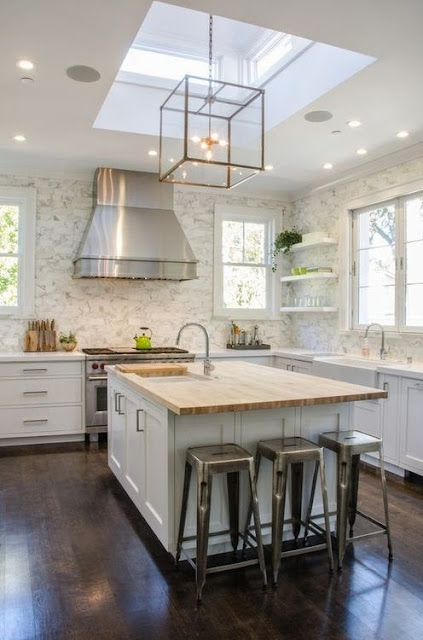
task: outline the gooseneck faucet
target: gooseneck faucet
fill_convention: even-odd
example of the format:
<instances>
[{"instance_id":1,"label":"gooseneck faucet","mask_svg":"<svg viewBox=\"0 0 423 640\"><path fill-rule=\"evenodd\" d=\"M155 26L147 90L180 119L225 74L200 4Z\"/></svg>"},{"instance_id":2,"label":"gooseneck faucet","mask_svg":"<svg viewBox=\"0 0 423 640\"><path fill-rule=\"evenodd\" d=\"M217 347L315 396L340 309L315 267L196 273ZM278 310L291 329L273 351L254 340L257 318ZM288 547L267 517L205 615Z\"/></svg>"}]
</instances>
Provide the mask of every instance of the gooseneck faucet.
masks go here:
<instances>
[{"instance_id":1,"label":"gooseneck faucet","mask_svg":"<svg viewBox=\"0 0 423 640\"><path fill-rule=\"evenodd\" d=\"M184 329L188 327L194 326L198 327L203 331L205 338L206 356L204 362L204 374L209 375L214 367L212 367L210 358L209 341L209 337L208 333L206 329L202 324L190 322L182 326L179 331L176 338L176 345L179 345L181 335Z\"/></svg>"},{"instance_id":2,"label":"gooseneck faucet","mask_svg":"<svg viewBox=\"0 0 423 640\"><path fill-rule=\"evenodd\" d=\"M383 327L378 323L370 323L366 328L364 337L367 338L368 336L369 329L372 327L377 327L380 329L381 333L381 342L380 353L380 357L383 361L386 358L387 352L385 348L385 332Z\"/></svg>"}]
</instances>

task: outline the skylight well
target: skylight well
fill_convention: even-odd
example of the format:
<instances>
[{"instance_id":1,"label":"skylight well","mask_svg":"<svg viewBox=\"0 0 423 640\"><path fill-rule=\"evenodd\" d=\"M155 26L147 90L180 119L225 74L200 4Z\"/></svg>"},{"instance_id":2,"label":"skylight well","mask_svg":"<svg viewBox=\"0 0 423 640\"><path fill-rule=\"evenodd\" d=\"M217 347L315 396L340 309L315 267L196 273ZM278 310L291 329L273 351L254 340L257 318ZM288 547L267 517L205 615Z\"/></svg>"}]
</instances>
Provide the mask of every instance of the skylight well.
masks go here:
<instances>
[{"instance_id":1,"label":"skylight well","mask_svg":"<svg viewBox=\"0 0 423 640\"><path fill-rule=\"evenodd\" d=\"M207 60L196 59L183 56L173 53L169 53L154 51L139 47L132 47L129 51L121 67L120 71L147 76L169 79L179 81L186 74L203 77L208 74L208 64Z\"/></svg>"}]
</instances>

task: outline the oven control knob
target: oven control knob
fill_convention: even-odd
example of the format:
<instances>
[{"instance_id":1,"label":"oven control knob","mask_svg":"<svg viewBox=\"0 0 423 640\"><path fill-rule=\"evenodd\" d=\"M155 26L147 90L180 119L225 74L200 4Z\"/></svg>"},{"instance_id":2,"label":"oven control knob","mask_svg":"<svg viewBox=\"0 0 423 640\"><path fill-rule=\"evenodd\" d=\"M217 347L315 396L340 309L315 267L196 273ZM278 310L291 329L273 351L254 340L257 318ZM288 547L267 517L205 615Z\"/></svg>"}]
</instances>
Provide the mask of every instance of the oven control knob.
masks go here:
<instances>
[{"instance_id":1,"label":"oven control knob","mask_svg":"<svg viewBox=\"0 0 423 640\"><path fill-rule=\"evenodd\" d=\"M94 362L92 365L92 369L96 370L96 368L97 370L99 366L97 362Z\"/></svg>"},{"instance_id":2,"label":"oven control knob","mask_svg":"<svg viewBox=\"0 0 423 640\"><path fill-rule=\"evenodd\" d=\"M103 362L103 363L100 364L100 367L103 371L104 369L106 365L107 364Z\"/></svg>"}]
</instances>

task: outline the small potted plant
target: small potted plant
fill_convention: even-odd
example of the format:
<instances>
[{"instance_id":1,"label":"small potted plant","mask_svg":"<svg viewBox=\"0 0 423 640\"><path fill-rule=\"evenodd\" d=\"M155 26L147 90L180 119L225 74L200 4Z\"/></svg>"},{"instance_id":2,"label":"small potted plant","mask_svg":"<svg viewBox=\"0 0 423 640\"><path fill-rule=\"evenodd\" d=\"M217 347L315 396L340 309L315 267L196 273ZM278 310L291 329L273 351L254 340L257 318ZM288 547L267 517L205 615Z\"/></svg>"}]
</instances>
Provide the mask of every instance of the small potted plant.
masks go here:
<instances>
[{"instance_id":1,"label":"small potted plant","mask_svg":"<svg viewBox=\"0 0 423 640\"><path fill-rule=\"evenodd\" d=\"M275 271L277 267L276 262L276 258L281 251L284 254L290 252L292 245L302 242L302 235L294 226L292 229L283 231L277 235L274 242L273 257L273 265L272 270Z\"/></svg>"},{"instance_id":2,"label":"small potted plant","mask_svg":"<svg viewBox=\"0 0 423 640\"><path fill-rule=\"evenodd\" d=\"M67 333L69 334L61 333L60 332L59 340L61 347L66 351L73 351L77 345L76 335L72 332Z\"/></svg>"}]
</instances>

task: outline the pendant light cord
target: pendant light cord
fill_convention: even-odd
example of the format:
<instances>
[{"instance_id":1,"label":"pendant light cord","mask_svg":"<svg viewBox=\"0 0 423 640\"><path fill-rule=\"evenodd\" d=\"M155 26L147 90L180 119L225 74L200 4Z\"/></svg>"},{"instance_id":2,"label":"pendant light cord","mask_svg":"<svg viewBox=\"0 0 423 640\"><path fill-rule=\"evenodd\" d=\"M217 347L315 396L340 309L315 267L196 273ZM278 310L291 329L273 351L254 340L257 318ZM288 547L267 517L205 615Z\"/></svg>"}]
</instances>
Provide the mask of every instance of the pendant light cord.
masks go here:
<instances>
[{"instance_id":1,"label":"pendant light cord","mask_svg":"<svg viewBox=\"0 0 423 640\"><path fill-rule=\"evenodd\" d=\"M211 134L211 111L212 89L212 70L213 54L212 50L213 28L213 17L210 13L209 18L209 92L208 99L209 105L208 103L209 119L209 130L208 135L210 140Z\"/></svg>"}]
</instances>

